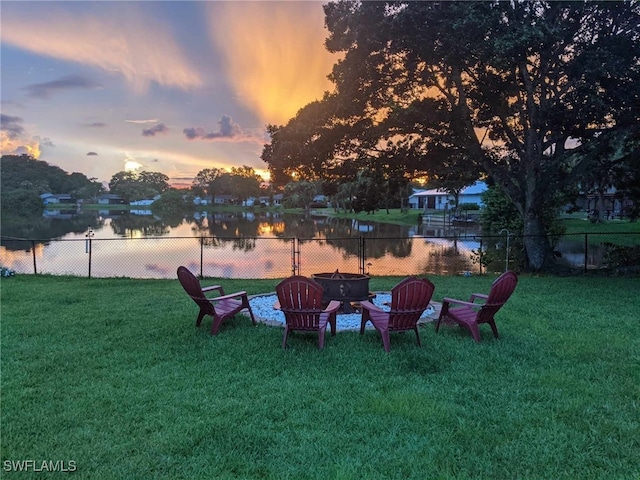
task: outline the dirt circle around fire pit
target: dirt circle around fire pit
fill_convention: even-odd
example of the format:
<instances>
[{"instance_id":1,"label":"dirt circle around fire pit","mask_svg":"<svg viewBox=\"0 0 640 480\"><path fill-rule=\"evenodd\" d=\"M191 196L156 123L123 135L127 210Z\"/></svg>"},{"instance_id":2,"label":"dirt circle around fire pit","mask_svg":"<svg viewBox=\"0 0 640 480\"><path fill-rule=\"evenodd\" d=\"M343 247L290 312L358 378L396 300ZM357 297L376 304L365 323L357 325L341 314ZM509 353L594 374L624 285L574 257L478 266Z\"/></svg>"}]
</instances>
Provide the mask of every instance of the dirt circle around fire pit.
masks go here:
<instances>
[{"instance_id":1,"label":"dirt circle around fire pit","mask_svg":"<svg viewBox=\"0 0 640 480\"><path fill-rule=\"evenodd\" d=\"M269 326L280 327L284 327L285 323L284 314L279 310L274 308L274 304L278 301L276 293L267 293L250 296L249 300L255 319L259 322ZM350 314L338 313L336 325L338 331L354 331L360 329L361 319L361 312L355 312ZM437 320L441 308L441 304L437 302L430 302L429 307L425 310L417 325L423 325ZM373 303L386 311L390 308L385 303L391 303L391 296L390 292L375 292L375 297ZM367 322L366 329L373 329L371 322Z\"/></svg>"}]
</instances>

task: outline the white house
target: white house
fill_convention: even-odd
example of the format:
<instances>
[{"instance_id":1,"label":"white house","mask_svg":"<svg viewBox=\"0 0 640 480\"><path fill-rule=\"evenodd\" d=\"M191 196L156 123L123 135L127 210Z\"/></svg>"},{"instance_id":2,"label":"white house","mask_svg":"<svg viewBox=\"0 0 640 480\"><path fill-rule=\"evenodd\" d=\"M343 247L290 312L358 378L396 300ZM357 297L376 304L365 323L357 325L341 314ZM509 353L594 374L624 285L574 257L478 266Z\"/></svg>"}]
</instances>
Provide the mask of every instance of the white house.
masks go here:
<instances>
[{"instance_id":1,"label":"white house","mask_svg":"<svg viewBox=\"0 0 640 480\"><path fill-rule=\"evenodd\" d=\"M193 204L196 205L211 205L213 202L213 197L211 196L207 196L201 197L196 195L193 199Z\"/></svg>"},{"instance_id":2,"label":"white house","mask_svg":"<svg viewBox=\"0 0 640 480\"><path fill-rule=\"evenodd\" d=\"M113 194L104 194L100 196L99 196L97 200L98 204L102 205L123 204L124 202L123 198L119 195Z\"/></svg>"},{"instance_id":3,"label":"white house","mask_svg":"<svg viewBox=\"0 0 640 480\"><path fill-rule=\"evenodd\" d=\"M263 206L281 206L283 194L277 194L270 196L250 197L242 203L243 206L250 207L258 205Z\"/></svg>"},{"instance_id":4,"label":"white house","mask_svg":"<svg viewBox=\"0 0 640 480\"><path fill-rule=\"evenodd\" d=\"M75 202L70 194L59 194L46 193L39 195L45 205L56 204L75 204Z\"/></svg>"},{"instance_id":5,"label":"white house","mask_svg":"<svg viewBox=\"0 0 640 480\"><path fill-rule=\"evenodd\" d=\"M451 194L441 189L431 189L414 192L408 199L409 207L415 209L431 209L442 210L452 207L455 203L455 197ZM483 206L481 195L488 188L485 182L477 181L473 184L463 189L459 195L459 204L466 203L474 203Z\"/></svg>"},{"instance_id":6,"label":"white house","mask_svg":"<svg viewBox=\"0 0 640 480\"><path fill-rule=\"evenodd\" d=\"M214 195L213 198L213 203L216 205L232 204L234 199L232 195L226 194L220 194L218 195Z\"/></svg>"},{"instance_id":7,"label":"white house","mask_svg":"<svg viewBox=\"0 0 640 480\"><path fill-rule=\"evenodd\" d=\"M144 199L135 201L131 201L130 204L132 206L148 206L152 204L161 197L160 195L156 195L151 199Z\"/></svg>"}]
</instances>

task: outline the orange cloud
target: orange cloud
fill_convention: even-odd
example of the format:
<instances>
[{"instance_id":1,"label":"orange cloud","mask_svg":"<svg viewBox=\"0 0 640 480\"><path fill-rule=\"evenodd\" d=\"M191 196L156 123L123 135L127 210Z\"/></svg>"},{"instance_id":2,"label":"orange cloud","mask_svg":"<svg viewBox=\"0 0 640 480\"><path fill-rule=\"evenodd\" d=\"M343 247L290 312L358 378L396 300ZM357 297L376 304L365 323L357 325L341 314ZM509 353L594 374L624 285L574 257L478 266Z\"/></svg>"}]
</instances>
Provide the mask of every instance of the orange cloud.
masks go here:
<instances>
[{"instance_id":1,"label":"orange cloud","mask_svg":"<svg viewBox=\"0 0 640 480\"><path fill-rule=\"evenodd\" d=\"M53 142L48 138L30 134L24 125L24 120L20 117L4 114L0 114L0 153L5 154L15 154L19 155L26 154L36 159L40 158L42 146L53 147Z\"/></svg>"},{"instance_id":2,"label":"orange cloud","mask_svg":"<svg viewBox=\"0 0 640 480\"><path fill-rule=\"evenodd\" d=\"M144 14L132 3L116 2L100 16L72 15L58 11L48 3L43 3L42 16L3 10L2 41L38 54L96 67L123 75L136 91L144 91L151 81L165 86L187 89L202 85L202 81L196 69L191 66L174 41L170 31L165 25Z\"/></svg>"},{"instance_id":3,"label":"orange cloud","mask_svg":"<svg viewBox=\"0 0 640 480\"><path fill-rule=\"evenodd\" d=\"M230 82L235 86L240 101L255 111L265 123L285 124L298 110L310 102L321 98L324 91L331 89L332 85L327 78L336 59L324 47L325 32L322 2L252 2L249 9L245 2L212 2L209 6L209 25L211 40L222 57Z\"/></svg>"}]
</instances>

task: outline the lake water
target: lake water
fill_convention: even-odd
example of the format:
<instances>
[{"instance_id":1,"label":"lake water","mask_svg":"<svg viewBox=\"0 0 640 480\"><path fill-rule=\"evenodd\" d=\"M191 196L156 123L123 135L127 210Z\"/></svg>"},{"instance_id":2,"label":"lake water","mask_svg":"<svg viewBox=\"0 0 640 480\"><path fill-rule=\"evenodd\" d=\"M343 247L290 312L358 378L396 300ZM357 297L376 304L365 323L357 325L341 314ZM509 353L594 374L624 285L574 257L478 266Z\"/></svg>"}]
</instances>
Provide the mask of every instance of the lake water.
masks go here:
<instances>
[{"instance_id":1,"label":"lake water","mask_svg":"<svg viewBox=\"0 0 640 480\"><path fill-rule=\"evenodd\" d=\"M365 251L365 272L372 275L455 274L466 271L477 272L479 267L472 262L473 251L481 246L475 226L448 228L434 223L418 224L412 227L318 216L264 212L214 213L198 212L193 216L170 219L160 219L144 211L61 212L49 212L41 218L7 225L3 224L0 263L21 273L34 273L34 261L37 273L68 274L86 276L101 277L125 276L136 278L174 278L177 265L187 265L192 271L212 277L245 278L283 278L295 272L305 275L336 271L357 273L362 269L361 252Z\"/></svg>"}]
</instances>

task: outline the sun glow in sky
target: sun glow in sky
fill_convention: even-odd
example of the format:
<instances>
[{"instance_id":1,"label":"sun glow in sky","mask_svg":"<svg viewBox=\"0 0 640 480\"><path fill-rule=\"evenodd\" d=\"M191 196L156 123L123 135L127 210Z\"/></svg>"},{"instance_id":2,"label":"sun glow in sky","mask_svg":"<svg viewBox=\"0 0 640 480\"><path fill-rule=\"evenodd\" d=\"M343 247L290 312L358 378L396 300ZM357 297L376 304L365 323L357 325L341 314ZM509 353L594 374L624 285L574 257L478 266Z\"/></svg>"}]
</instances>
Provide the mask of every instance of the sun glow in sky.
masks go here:
<instances>
[{"instance_id":1,"label":"sun glow in sky","mask_svg":"<svg viewBox=\"0 0 640 480\"><path fill-rule=\"evenodd\" d=\"M127 171L132 171L134 172L142 168L142 165L137 162L129 160L126 160L124 166L124 170Z\"/></svg>"},{"instance_id":2,"label":"sun glow in sky","mask_svg":"<svg viewBox=\"0 0 640 480\"><path fill-rule=\"evenodd\" d=\"M224 68L232 77L238 93L238 101L253 109L263 120L284 125L303 105L321 97L322 92L331 88L331 84L326 77L333 63L333 58L329 53L318 48L318 39L324 39L322 10L314 3L296 2L289 3L286 9L274 9L271 2L256 3L247 11L243 2L226 2L221 5L210 5L209 20L211 37L220 52ZM233 39L233 48L225 48L229 43L229 39ZM315 18L314 22L297 20L306 18ZM262 38L266 41L255 41Z\"/></svg>"},{"instance_id":3,"label":"sun glow in sky","mask_svg":"<svg viewBox=\"0 0 640 480\"><path fill-rule=\"evenodd\" d=\"M2 0L0 33L2 62L0 90L2 121L0 138L2 154L27 153L69 172L80 172L99 181L109 181L112 175L124 169L155 171L168 175L173 183L190 184L197 172L205 168L229 168L248 164L263 175L267 172L259 154L267 141L266 124L285 124L299 109L332 88L327 78L336 59L323 48L326 35L322 2L308 1L201 1L47 2Z\"/></svg>"}]
</instances>

